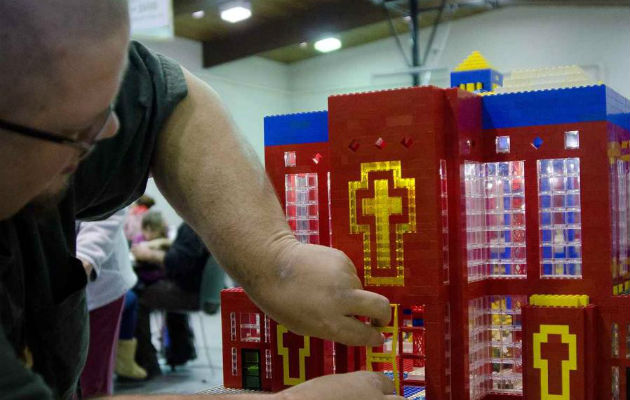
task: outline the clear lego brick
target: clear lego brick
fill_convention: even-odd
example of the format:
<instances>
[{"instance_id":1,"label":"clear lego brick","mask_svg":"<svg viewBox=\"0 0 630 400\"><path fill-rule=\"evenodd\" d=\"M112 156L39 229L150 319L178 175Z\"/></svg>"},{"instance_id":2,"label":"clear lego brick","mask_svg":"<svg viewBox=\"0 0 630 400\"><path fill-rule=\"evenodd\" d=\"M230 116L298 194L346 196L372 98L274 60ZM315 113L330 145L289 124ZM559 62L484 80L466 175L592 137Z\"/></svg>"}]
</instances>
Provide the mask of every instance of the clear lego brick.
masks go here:
<instances>
[{"instance_id":1,"label":"clear lego brick","mask_svg":"<svg viewBox=\"0 0 630 400\"><path fill-rule=\"evenodd\" d=\"M564 134L564 143L565 149L579 149L579 131L566 131Z\"/></svg>"},{"instance_id":2,"label":"clear lego brick","mask_svg":"<svg viewBox=\"0 0 630 400\"><path fill-rule=\"evenodd\" d=\"M496 153L509 153L510 151L510 137L508 136L497 136L495 140Z\"/></svg>"},{"instance_id":3,"label":"clear lego brick","mask_svg":"<svg viewBox=\"0 0 630 400\"><path fill-rule=\"evenodd\" d=\"M285 167L295 167L296 165L296 152L294 151L286 151L288 152L284 152L284 159Z\"/></svg>"}]
</instances>

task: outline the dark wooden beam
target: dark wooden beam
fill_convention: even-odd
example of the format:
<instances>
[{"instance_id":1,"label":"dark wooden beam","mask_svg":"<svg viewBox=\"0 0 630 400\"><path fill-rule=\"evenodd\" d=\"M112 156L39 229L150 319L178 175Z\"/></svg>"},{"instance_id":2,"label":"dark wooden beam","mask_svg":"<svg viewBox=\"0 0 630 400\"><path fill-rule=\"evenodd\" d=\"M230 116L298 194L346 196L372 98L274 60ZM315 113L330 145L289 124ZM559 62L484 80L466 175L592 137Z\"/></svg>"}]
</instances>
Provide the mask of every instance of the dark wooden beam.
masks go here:
<instances>
[{"instance_id":1,"label":"dark wooden beam","mask_svg":"<svg viewBox=\"0 0 630 400\"><path fill-rule=\"evenodd\" d=\"M324 34L333 34L384 20L385 16L382 8L368 0L338 0L334 1L323 1L300 13L266 21L260 24L238 30L225 37L203 42L203 59L204 67L209 67L297 43L316 40Z\"/></svg>"}]
</instances>

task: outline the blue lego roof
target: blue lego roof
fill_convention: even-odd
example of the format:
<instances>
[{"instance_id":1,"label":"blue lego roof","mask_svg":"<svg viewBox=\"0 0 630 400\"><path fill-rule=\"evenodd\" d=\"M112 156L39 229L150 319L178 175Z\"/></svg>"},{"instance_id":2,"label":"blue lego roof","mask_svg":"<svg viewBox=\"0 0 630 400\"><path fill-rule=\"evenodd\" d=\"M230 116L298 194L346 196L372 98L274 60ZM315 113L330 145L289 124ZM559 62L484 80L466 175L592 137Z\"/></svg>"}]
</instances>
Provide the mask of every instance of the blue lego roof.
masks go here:
<instances>
[{"instance_id":1,"label":"blue lego roof","mask_svg":"<svg viewBox=\"0 0 630 400\"><path fill-rule=\"evenodd\" d=\"M609 121L630 131L630 100L624 97L612 89L607 87L606 90L606 101L608 120Z\"/></svg>"},{"instance_id":2,"label":"blue lego roof","mask_svg":"<svg viewBox=\"0 0 630 400\"><path fill-rule=\"evenodd\" d=\"M264 145L267 146L309 143L324 142L328 142L328 114L326 110L317 112L293 114L265 117L264 122Z\"/></svg>"},{"instance_id":3,"label":"blue lego roof","mask_svg":"<svg viewBox=\"0 0 630 400\"><path fill-rule=\"evenodd\" d=\"M604 121L610 121L630 130L630 109L628 101L612 90L603 85L569 88L491 95L483 97L483 129L506 128L581 122Z\"/></svg>"}]
</instances>

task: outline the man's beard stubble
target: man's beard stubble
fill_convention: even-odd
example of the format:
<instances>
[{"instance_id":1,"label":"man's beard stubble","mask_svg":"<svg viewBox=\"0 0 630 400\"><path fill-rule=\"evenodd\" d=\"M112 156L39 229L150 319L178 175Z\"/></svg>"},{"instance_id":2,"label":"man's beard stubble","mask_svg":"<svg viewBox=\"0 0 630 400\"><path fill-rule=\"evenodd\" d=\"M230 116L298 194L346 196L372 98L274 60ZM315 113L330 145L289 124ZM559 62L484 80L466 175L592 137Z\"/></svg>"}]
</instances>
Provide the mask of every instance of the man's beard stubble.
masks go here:
<instances>
[{"instance_id":1,"label":"man's beard stubble","mask_svg":"<svg viewBox=\"0 0 630 400\"><path fill-rule=\"evenodd\" d=\"M48 188L26 205L25 209L27 209L38 217L44 217L54 210L55 210L58 205L65 197L68 191L72 175L65 177L59 188Z\"/></svg>"}]
</instances>

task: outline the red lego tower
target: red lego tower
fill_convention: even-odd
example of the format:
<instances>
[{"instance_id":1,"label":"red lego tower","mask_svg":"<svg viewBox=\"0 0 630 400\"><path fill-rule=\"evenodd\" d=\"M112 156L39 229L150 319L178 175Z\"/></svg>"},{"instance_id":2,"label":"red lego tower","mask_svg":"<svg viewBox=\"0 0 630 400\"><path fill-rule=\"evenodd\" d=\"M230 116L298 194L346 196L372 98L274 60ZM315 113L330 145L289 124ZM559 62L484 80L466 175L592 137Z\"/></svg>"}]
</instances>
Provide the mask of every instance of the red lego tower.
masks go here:
<instances>
[{"instance_id":1,"label":"red lego tower","mask_svg":"<svg viewBox=\"0 0 630 400\"><path fill-rule=\"evenodd\" d=\"M552 90L545 71L525 71L505 79L475 52L453 74L454 89L424 87L330 97L328 112L272 117L265 120L266 168L286 210L288 221L300 241L329 245L342 250L351 258L366 289L385 295L392 303L392 324L383 330L387 342L379 348L349 348L317 339L296 337L266 317L239 290L226 291L222 302L225 386L278 390L322 374L366 369L385 372L393 378L400 393L411 399L630 399L630 113L630 102L605 86L580 83L577 87L561 82ZM555 77L565 73L573 84L584 77L573 67L554 70Z\"/></svg>"}]
</instances>

